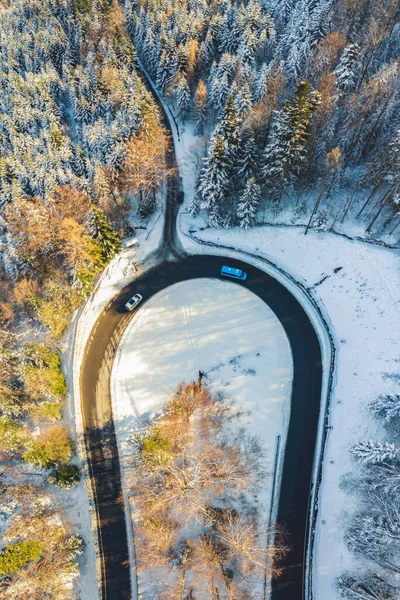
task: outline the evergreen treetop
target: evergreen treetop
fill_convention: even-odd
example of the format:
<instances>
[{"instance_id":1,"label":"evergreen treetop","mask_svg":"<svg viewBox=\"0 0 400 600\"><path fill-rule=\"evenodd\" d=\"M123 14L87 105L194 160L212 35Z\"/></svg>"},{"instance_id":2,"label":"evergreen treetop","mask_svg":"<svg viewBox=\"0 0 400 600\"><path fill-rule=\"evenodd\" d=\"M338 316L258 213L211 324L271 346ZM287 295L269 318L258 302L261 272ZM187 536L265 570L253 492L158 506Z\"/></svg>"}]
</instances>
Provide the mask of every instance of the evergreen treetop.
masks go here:
<instances>
[{"instance_id":1,"label":"evergreen treetop","mask_svg":"<svg viewBox=\"0 0 400 600\"><path fill-rule=\"evenodd\" d=\"M120 239L111 224L109 220L101 209L94 206L91 209L88 220L88 229L90 234L93 239L99 246L101 250L102 258L104 264L107 264L122 248Z\"/></svg>"}]
</instances>

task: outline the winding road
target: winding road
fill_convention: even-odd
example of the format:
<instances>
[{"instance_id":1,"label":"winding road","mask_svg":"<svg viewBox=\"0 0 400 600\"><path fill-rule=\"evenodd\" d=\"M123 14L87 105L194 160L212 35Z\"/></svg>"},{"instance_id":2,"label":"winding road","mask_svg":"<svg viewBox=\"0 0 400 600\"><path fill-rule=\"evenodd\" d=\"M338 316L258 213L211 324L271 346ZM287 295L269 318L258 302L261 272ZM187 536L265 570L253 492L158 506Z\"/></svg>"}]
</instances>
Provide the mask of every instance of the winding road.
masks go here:
<instances>
[{"instance_id":1,"label":"winding road","mask_svg":"<svg viewBox=\"0 0 400 600\"><path fill-rule=\"evenodd\" d=\"M219 278L222 264L226 264L246 270L248 280L239 282L267 303L279 319L289 339L294 361L294 369L290 417L278 506L278 520L286 529L291 550L283 565L283 576L272 583L272 600L300 600L303 596L305 548L311 480L320 406L322 378L321 350L317 336L307 315L298 300L278 281L253 265L226 257L209 255L189 255L182 248L176 231L177 201L180 180L177 171L168 178L165 224L162 238L156 254L157 266L150 268L124 288L108 305L95 324L86 348L80 374L81 403L85 430L85 444L93 493L96 506L97 532L101 565L101 579L99 583L102 600L117 600L130 599L136 596L135 583L130 580L127 528L122 498L120 465L112 415L110 388L110 377L116 350L126 327L135 312L127 313L123 305L133 293L140 292L145 301L161 290L175 283L195 278ZM168 158L171 167L176 165L173 146ZM168 117L161 107L166 127L171 130ZM155 95L150 83L147 79L147 84Z\"/></svg>"}]
</instances>

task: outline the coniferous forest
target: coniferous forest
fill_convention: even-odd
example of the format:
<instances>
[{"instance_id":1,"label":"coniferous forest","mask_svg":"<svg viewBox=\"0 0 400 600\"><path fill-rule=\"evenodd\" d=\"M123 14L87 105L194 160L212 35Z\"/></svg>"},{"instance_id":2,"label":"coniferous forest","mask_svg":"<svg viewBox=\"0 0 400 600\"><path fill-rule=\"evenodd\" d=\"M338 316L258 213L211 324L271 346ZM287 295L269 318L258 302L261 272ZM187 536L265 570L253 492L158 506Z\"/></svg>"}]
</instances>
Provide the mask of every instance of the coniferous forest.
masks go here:
<instances>
[{"instance_id":1,"label":"coniferous forest","mask_svg":"<svg viewBox=\"0 0 400 600\"><path fill-rule=\"evenodd\" d=\"M397 1L345 0L252 0L242 3L233 1L141 2L126 0L125 7L128 28L138 55L166 97L173 100L181 120L194 119L197 135L209 134L204 166L198 170L198 200L193 203L194 210L200 204L207 209L211 226L251 225L255 220L256 208L262 197L271 215L286 207L295 216L306 217L310 225L329 227L347 218L358 220L363 230L370 235L390 234L398 226L399 174L399 7Z\"/></svg>"}]
</instances>

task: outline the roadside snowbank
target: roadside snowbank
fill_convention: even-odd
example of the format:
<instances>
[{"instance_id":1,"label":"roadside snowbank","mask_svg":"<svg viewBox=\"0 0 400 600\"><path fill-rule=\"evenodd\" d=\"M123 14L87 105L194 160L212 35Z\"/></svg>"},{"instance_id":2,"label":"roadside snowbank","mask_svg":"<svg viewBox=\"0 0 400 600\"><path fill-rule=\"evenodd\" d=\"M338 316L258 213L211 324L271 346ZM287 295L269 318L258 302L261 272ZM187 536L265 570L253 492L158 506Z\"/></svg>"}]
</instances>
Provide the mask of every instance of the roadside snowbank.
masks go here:
<instances>
[{"instance_id":1,"label":"roadside snowbank","mask_svg":"<svg viewBox=\"0 0 400 600\"><path fill-rule=\"evenodd\" d=\"M161 410L170 392L182 381L197 379L199 371L205 372L212 390L224 392L244 412L240 422L251 435L257 435L266 451L266 457L271 475L262 494L263 513L268 517L270 506L277 435L281 436L280 450L283 455L290 412L290 401L293 365L289 342L277 317L261 300L247 290L232 283L209 279L200 279L173 285L159 293L144 305L128 326L117 352L113 369L111 383L113 414L125 487L129 486L130 459L129 438Z\"/></svg>"},{"instance_id":2,"label":"roadside snowbank","mask_svg":"<svg viewBox=\"0 0 400 600\"><path fill-rule=\"evenodd\" d=\"M180 223L186 232L190 227L195 236L203 240L254 253L278 265L303 284L328 317L337 352L334 387L330 407L330 423L323 467L323 478L319 493L315 551L313 565L313 586L315 599L336 600L337 594L334 585L336 577L348 569L358 571L361 565L347 549L343 538L345 524L354 507L354 497L347 494L341 484L344 474L358 470L348 451L358 441L365 438L384 437L384 433L378 421L370 416L367 406L378 394L392 393L396 391L400 350L400 322L399 318L400 280L398 269L400 252L377 247L331 234L310 231L307 236L298 228L276 227L255 228L246 233L240 230L207 230L194 232L197 222L183 214ZM182 243L192 251L212 253L212 248L203 247L182 235Z\"/></svg>"}]
</instances>

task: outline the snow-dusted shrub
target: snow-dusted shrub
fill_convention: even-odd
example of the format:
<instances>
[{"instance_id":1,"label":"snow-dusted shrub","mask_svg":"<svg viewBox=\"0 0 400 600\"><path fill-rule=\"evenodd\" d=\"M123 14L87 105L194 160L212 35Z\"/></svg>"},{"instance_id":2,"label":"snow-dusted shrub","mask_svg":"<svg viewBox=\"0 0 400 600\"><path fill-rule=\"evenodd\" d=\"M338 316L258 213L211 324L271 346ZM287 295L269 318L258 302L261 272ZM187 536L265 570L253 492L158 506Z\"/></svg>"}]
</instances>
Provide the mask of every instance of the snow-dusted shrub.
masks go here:
<instances>
[{"instance_id":1,"label":"snow-dusted shrub","mask_svg":"<svg viewBox=\"0 0 400 600\"><path fill-rule=\"evenodd\" d=\"M63 489L70 489L74 487L79 483L80 479L80 473L79 469L76 465L72 464L66 464L68 465L61 466L53 470L47 479L48 483L49 483Z\"/></svg>"}]
</instances>

